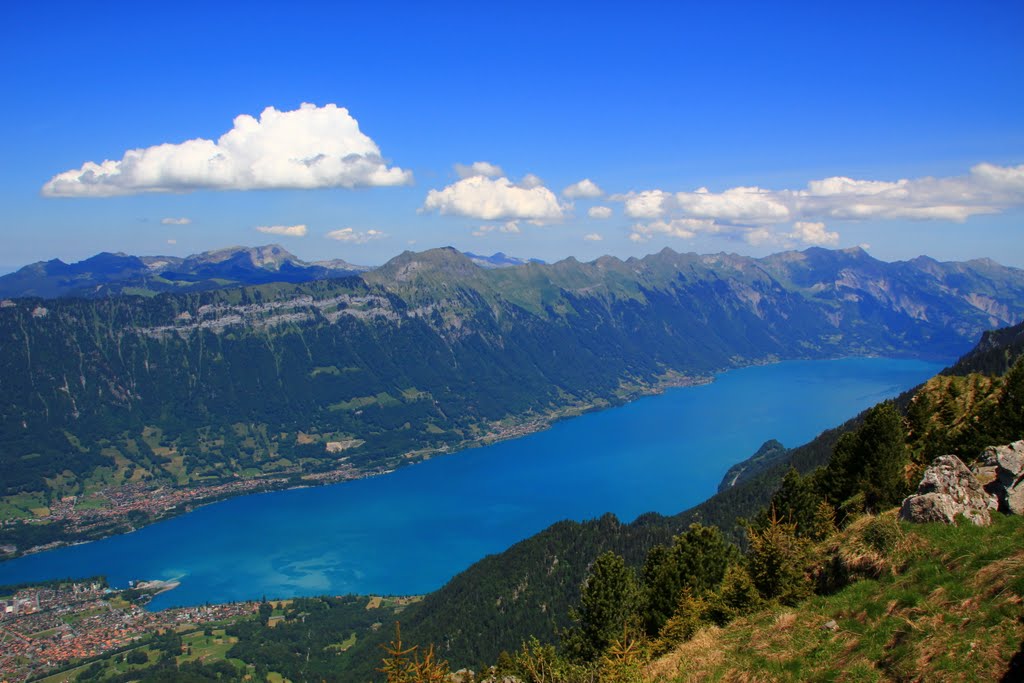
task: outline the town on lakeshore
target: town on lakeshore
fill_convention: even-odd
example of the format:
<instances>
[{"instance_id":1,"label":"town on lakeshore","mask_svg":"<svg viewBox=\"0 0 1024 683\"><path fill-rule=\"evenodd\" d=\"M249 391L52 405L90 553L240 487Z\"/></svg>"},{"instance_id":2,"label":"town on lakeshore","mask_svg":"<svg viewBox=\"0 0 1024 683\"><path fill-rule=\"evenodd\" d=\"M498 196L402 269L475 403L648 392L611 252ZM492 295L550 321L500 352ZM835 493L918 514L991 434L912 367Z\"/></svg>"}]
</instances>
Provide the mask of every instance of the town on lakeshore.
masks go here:
<instances>
[{"instance_id":1,"label":"town on lakeshore","mask_svg":"<svg viewBox=\"0 0 1024 683\"><path fill-rule=\"evenodd\" d=\"M6 588L0 587L0 681L23 681L79 664L112 652L133 650L140 641L151 634L165 632L188 633L206 625L219 625L256 614L259 606L257 601L167 609L157 612L148 611L144 606L154 594L175 588L177 582L153 581L137 581L125 590L112 589L102 577L92 579L55 581L37 585Z\"/></svg>"},{"instance_id":2,"label":"town on lakeshore","mask_svg":"<svg viewBox=\"0 0 1024 683\"><path fill-rule=\"evenodd\" d=\"M241 601L151 611L147 606L155 595L178 587L176 580L134 580L125 588L111 587L104 576L79 579L65 579L0 587L0 683L35 680L51 683L93 679L107 675L128 675L171 663L173 672L185 664L227 666L235 673L259 678L258 665L239 658L232 648L239 643L239 629L273 629L305 621L309 608L346 605L362 617L366 631L379 631L389 619L411 605L422 600L422 596L351 595L330 597ZM357 637L353 632L330 648L333 655L341 655L353 645Z\"/></svg>"}]
</instances>

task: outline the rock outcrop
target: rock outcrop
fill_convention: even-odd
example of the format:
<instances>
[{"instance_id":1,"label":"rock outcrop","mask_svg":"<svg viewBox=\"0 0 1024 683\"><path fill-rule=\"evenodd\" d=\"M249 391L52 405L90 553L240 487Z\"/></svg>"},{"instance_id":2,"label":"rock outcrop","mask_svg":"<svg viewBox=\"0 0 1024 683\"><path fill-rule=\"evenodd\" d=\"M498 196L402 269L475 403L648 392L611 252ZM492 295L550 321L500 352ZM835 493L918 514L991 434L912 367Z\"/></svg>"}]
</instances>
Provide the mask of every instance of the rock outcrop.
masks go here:
<instances>
[{"instance_id":1,"label":"rock outcrop","mask_svg":"<svg viewBox=\"0 0 1024 683\"><path fill-rule=\"evenodd\" d=\"M900 512L900 519L918 523L927 522L941 522L956 525L956 518L961 515L977 526L986 526L991 523L990 510L990 497L974 475L960 459L953 455L937 457L926 471L915 495L911 495L903 501Z\"/></svg>"},{"instance_id":2,"label":"rock outcrop","mask_svg":"<svg viewBox=\"0 0 1024 683\"><path fill-rule=\"evenodd\" d=\"M1007 445L990 447L986 449L974 471L976 476L987 492L993 496L1000 511L1009 514L1024 514L1024 439Z\"/></svg>"}]
</instances>

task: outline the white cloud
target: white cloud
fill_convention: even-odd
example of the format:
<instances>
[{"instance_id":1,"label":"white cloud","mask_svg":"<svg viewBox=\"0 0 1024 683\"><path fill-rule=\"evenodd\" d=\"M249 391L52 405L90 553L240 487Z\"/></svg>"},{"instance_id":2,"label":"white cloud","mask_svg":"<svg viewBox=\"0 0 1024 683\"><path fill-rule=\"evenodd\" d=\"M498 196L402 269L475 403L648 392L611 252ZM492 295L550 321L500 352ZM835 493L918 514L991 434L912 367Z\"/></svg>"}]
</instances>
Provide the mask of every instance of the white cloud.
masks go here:
<instances>
[{"instance_id":1,"label":"white cloud","mask_svg":"<svg viewBox=\"0 0 1024 683\"><path fill-rule=\"evenodd\" d=\"M80 168L58 174L42 187L42 195L56 197L104 197L152 192L185 192L195 190L305 189L336 187L345 188L403 185L412 182L412 173L397 167L388 167L374 141L360 131L358 123L345 108L330 104L323 107L305 103L298 109L286 112L267 106L258 119L246 114L235 117L232 128L216 141L199 138L126 151L120 160L106 160L101 163L87 162Z\"/></svg>"},{"instance_id":2,"label":"white cloud","mask_svg":"<svg viewBox=\"0 0 1024 683\"><path fill-rule=\"evenodd\" d=\"M519 184L520 187L527 189L535 189L533 188L543 187L544 184L541 178L531 173L527 173L522 179Z\"/></svg>"},{"instance_id":3,"label":"white cloud","mask_svg":"<svg viewBox=\"0 0 1024 683\"><path fill-rule=\"evenodd\" d=\"M801 214L810 217L824 217L845 220L885 219L936 220L962 222L974 215L998 213L1012 207L1024 205L1024 165L1003 167L982 163L972 167L967 175L941 178L930 177L903 179L893 182L860 180L844 177L833 177L810 182L805 190L790 193Z\"/></svg>"},{"instance_id":4,"label":"white cloud","mask_svg":"<svg viewBox=\"0 0 1024 683\"><path fill-rule=\"evenodd\" d=\"M827 246L835 246L839 244L839 233L826 231L824 222L808 222L798 221L793 224L793 230L785 235L785 237L796 242L803 244Z\"/></svg>"},{"instance_id":5,"label":"white cloud","mask_svg":"<svg viewBox=\"0 0 1024 683\"><path fill-rule=\"evenodd\" d=\"M612 196L612 200L621 200L625 202L624 211L627 216L635 218L656 218L665 214L667 200L671 197L670 193L659 190L651 190L625 195Z\"/></svg>"},{"instance_id":6,"label":"white cloud","mask_svg":"<svg viewBox=\"0 0 1024 683\"><path fill-rule=\"evenodd\" d=\"M725 224L707 218L678 218L669 220L662 219L634 225L631 229L630 240L641 242L647 241L656 236L663 236L681 239L692 239L700 235L716 235L732 239L739 239L756 246L771 244L790 247L798 245L813 245L834 246L839 244L839 233L826 231L824 222L795 222L790 232L779 232L775 226L766 225L758 226L745 226Z\"/></svg>"},{"instance_id":7,"label":"white cloud","mask_svg":"<svg viewBox=\"0 0 1024 683\"><path fill-rule=\"evenodd\" d=\"M735 187L720 193L713 193L704 188L700 188L694 192L680 192L675 194L671 202L684 216L723 221L751 223L774 223L789 220L790 210L773 192L757 187Z\"/></svg>"},{"instance_id":8,"label":"white cloud","mask_svg":"<svg viewBox=\"0 0 1024 683\"><path fill-rule=\"evenodd\" d=\"M291 237L304 237L307 233L307 226L303 224L289 226L278 225L270 226L259 226L255 228L258 232L269 234Z\"/></svg>"},{"instance_id":9,"label":"white cloud","mask_svg":"<svg viewBox=\"0 0 1024 683\"><path fill-rule=\"evenodd\" d=\"M535 176L527 176L522 184L516 185L504 177L493 179L479 175L465 178L440 190L429 190L422 211L437 211L442 214L464 216L485 220L524 220L549 221L561 218L563 210L555 195L543 185L534 185Z\"/></svg>"},{"instance_id":10,"label":"white cloud","mask_svg":"<svg viewBox=\"0 0 1024 683\"><path fill-rule=\"evenodd\" d=\"M167 239L166 242L169 245L175 245L177 244L177 240L175 239Z\"/></svg>"},{"instance_id":11,"label":"white cloud","mask_svg":"<svg viewBox=\"0 0 1024 683\"><path fill-rule=\"evenodd\" d=\"M350 227L329 231L325 236L330 239L357 244L364 244L370 241L380 239L386 237L386 233L373 229L365 231L357 231Z\"/></svg>"},{"instance_id":12,"label":"white cloud","mask_svg":"<svg viewBox=\"0 0 1024 683\"><path fill-rule=\"evenodd\" d=\"M166 225L188 225L192 223L192 219L185 217L181 217L177 218L171 217L166 217L161 220L161 224Z\"/></svg>"},{"instance_id":13,"label":"white cloud","mask_svg":"<svg viewBox=\"0 0 1024 683\"><path fill-rule=\"evenodd\" d=\"M692 239L699 233L707 233L714 234L723 232L723 227L710 220L704 219L681 218L669 220L658 220L644 224L637 224L632 227L630 238L634 241L646 241L656 235L662 235L684 239Z\"/></svg>"},{"instance_id":14,"label":"white cloud","mask_svg":"<svg viewBox=\"0 0 1024 683\"><path fill-rule=\"evenodd\" d=\"M586 178L566 187L561 194L568 199L584 199L597 198L603 196L604 192L592 181L588 178Z\"/></svg>"},{"instance_id":15,"label":"white cloud","mask_svg":"<svg viewBox=\"0 0 1024 683\"><path fill-rule=\"evenodd\" d=\"M603 241L603 236L599 234L595 233L590 233L585 235L583 239L587 241Z\"/></svg>"},{"instance_id":16,"label":"white cloud","mask_svg":"<svg viewBox=\"0 0 1024 683\"><path fill-rule=\"evenodd\" d=\"M811 181L801 190L771 190L758 187L733 187L717 193L702 187L692 192L671 193L658 189L613 196L613 200L623 202L625 215L637 218L659 220L633 227L634 240L643 241L658 233L688 239L700 232L713 232L753 243L838 245L839 234L825 229L825 221L880 220L935 220L961 222L974 215L998 213L1012 207L1024 206L1024 165L1004 167L983 163L973 167L967 175L941 178L928 177L890 181L868 180L837 176Z\"/></svg>"},{"instance_id":17,"label":"white cloud","mask_svg":"<svg viewBox=\"0 0 1024 683\"><path fill-rule=\"evenodd\" d=\"M454 169L457 175L461 178L466 178L475 176L494 177L504 176L504 173L501 167L485 161L478 161L468 165L458 163L454 164Z\"/></svg>"},{"instance_id":18,"label":"white cloud","mask_svg":"<svg viewBox=\"0 0 1024 683\"><path fill-rule=\"evenodd\" d=\"M613 213L612 208L605 206L595 206L588 209L587 214L589 217L597 219L607 219L611 217Z\"/></svg>"}]
</instances>

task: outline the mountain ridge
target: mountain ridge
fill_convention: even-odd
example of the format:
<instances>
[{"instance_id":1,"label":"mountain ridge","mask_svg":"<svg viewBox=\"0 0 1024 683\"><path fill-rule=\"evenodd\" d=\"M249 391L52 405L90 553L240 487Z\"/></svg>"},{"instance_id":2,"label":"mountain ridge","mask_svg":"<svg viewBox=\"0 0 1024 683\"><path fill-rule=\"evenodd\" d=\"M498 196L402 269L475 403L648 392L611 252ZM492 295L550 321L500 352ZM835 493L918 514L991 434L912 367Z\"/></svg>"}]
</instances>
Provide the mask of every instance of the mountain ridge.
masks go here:
<instances>
[{"instance_id":1,"label":"mountain ridge","mask_svg":"<svg viewBox=\"0 0 1024 683\"><path fill-rule=\"evenodd\" d=\"M16 515L33 517L56 499L93 495L104 487L181 488L228 485L268 478L282 485L377 472L471 445L524 433L567 415L620 403L671 384L699 381L724 369L785 359L880 355L948 358L964 352L983 331L1024 315L1024 271L981 264L928 264L931 275L903 262L889 265L859 252L808 250L759 260L732 254L680 254L669 249L638 259L601 259L486 269L451 247L399 255L381 267L360 276L139 296L0 300L0 337L7 341L0 363L0 467L7 473L0 497ZM287 264L287 254L272 249L266 253L216 254L211 259ZM24 525L57 533L60 526Z\"/></svg>"},{"instance_id":2,"label":"mountain ridge","mask_svg":"<svg viewBox=\"0 0 1024 683\"><path fill-rule=\"evenodd\" d=\"M13 298L32 296L51 298L66 296L92 298L132 294L153 294L161 292L185 292L219 288L234 285L256 284L279 281L299 282L355 275L369 269L340 260L306 262L298 258L278 244L253 247L233 246L185 256L135 256L120 252L102 252L81 261L69 264L57 259L33 263L0 277L0 297Z\"/></svg>"}]
</instances>

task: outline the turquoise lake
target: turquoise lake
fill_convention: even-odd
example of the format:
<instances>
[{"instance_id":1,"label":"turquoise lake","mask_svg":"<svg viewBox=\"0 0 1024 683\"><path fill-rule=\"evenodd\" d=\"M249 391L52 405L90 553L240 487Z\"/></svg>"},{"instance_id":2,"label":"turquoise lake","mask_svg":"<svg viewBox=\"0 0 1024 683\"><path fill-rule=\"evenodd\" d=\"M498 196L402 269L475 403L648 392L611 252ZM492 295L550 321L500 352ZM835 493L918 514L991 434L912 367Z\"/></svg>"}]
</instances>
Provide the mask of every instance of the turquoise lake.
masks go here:
<instances>
[{"instance_id":1,"label":"turquoise lake","mask_svg":"<svg viewBox=\"0 0 1024 683\"><path fill-rule=\"evenodd\" d=\"M787 446L797 446L885 398L892 397L935 374L943 364L914 360L858 358L826 361L793 361L729 371L707 385L674 389L615 408L564 421L541 433L439 458L386 475L323 487L266 493L227 500L125 535L0 563L0 584L71 576L106 575L114 586L126 586L129 579L180 579L181 587L155 598L153 608L303 594L416 594L434 590L478 559L497 552L561 519L589 519L610 511L626 522L647 511L675 514L711 496L729 466L750 456L764 441L775 438Z\"/></svg>"}]
</instances>

